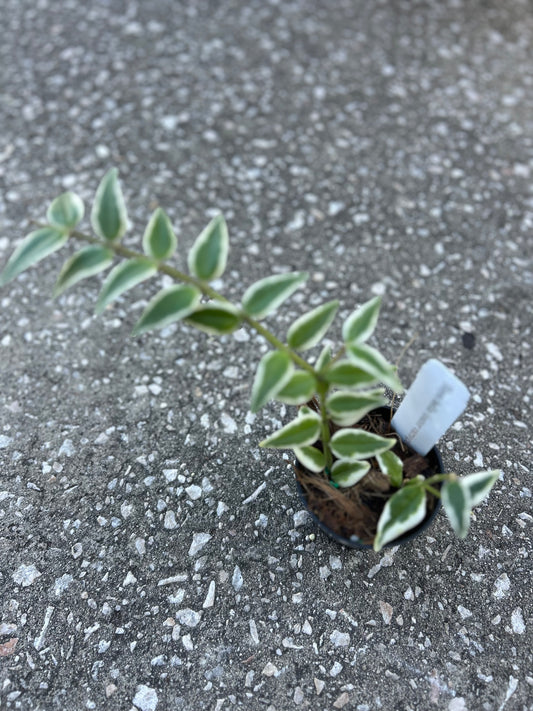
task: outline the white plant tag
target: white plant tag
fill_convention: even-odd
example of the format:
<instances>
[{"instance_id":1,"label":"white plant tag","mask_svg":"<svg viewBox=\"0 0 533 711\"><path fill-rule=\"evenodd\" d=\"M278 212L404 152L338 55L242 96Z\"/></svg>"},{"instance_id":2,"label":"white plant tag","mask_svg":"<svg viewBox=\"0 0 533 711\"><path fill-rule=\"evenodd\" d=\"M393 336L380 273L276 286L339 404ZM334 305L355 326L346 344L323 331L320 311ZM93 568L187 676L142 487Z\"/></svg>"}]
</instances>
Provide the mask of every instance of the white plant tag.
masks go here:
<instances>
[{"instance_id":1,"label":"white plant tag","mask_svg":"<svg viewBox=\"0 0 533 711\"><path fill-rule=\"evenodd\" d=\"M464 410L469 399L469 392L465 385L438 360L432 358L423 365L392 420L393 427L403 440L421 455L426 455Z\"/></svg>"}]
</instances>

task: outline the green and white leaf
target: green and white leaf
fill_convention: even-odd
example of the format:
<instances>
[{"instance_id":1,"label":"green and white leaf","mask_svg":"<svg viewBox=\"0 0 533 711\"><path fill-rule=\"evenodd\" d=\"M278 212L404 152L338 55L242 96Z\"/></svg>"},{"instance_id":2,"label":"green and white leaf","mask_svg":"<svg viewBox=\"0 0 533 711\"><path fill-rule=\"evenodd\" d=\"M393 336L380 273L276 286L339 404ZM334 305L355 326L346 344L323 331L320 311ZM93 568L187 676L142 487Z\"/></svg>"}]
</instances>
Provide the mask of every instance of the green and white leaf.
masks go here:
<instances>
[{"instance_id":1,"label":"green and white leaf","mask_svg":"<svg viewBox=\"0 0 533 711\"><path fill-rule=\"evenodd\" d=\"M252 389L251 400L251 411L256 412L270 400L277 396L279 391L283 389L291 379L294 368L293 364L288 354L282 351L277 350L269 352L263 356L258 365Z\"/></svg>"},{"instance_id":2,"label":"green and white leaf","mask_svg":"<svg viewBox=\"0 0 533 711\"><path fill-rule=\"evenodd\" d=\"M426 495L424 489L420 486L403 487L387 501L378 522L377 531L373 546L375 551L380 551L384 545L396 539L422 522L426 514Z\"/></svg>"},{"instance_id":3,"label":"green and white leaf","mask_svg":"<svg viewBox=\"0 0 533 711\"><path fill-rule=\"evenodd\" d=\"M353 486L361 480L368 472L371 464L367 461L352 461L339 459L334 462L332 467L331 476L332 481L336 483L340 488L347 488Z\"/></svg>"},{"instance_id":4,"label":"green and white leaf","mask_svg":"<svg viewBox=\"0 0 533 711\"><path fill-rule=\"evenodd\" d=\"M292 295L296 290L308 277L308 272L294 272L290 273L270 276L260 280L251 285L246 291L243 297L242 302L243 307L247 314L256 319L262 319L279 307L282 303Z\"/></svg>"},{"instance_id":5,"label":"green and white leaf","mask_svg":"<svg viewBox=\"0 0 533 711\"><path fill-rule=\"evenodd\" d=\"M338 300L333 300L316 308L300 317L291 325L288 331L288 343L290 347L296 350L306 350L312 347L318 343L326 333L334 318L339 305Z\"/></svg>"},{"instance_id":6,"label":"green and white leaf","mask_svg":"<svg viewBox=\"0 0 533 711\"><path fill-rule=\"evenodd\" d=\"M319 437L321 425L320 417L315 413L304 414L299 416L259 444L260 447L283 448L288 448L292 449L312 445Z\"/></svg>"},{"instance_id":7,"label":"green and white leaf","mask_svg":"<svg viewBox=\"0 0 533 711\"><path fill-rule=\"evenodd\" d=\"M99 295L95 309L96 314L101 314L109 303L116 299L121 294L157 273L157 268L153 262L143 258L128 260L119 264L110 272L103 285Z\"/></svg>"},{"instance_id":8,"label":"green and white leaf","mask_svg":"<svg viewBox=\"0 0 533 711\"><path fill-rule=\"evenodd\" d=\"M342 332L344 341L350 344L361 343L367 340L372 334L375 329L379 315L379 311L381 304L381 297L378 296L368 301L351 314L344 322Z\"/></svg>"},{"instance_id":9,"label":"green and white leaf","mask_svg":"<svg viewBox=\"0 0 533 711\"><path fill-rule=\"evenodd\" d=\"M330 440L330 448L334 455L339 458L351 461L357 461L373 457L392 448L396 440L393 438L385 438L370 432L359 429L343 429L336 432Z\"/></svg>"},{"instance_id":10,"label":"green and white leaf","mask_svg":"<svg viewBox=\"0 0 533 711\"><path fill-rule=\"evenodd\" d=\"M229 239L227 226L223 215L214 217L197 238L188 254L188 262L190 273L206 282L222 276L226 266L229 248Z\"/></svg>"},{"instance_id":11,"label":"green and white leaf","mask_svg":"<svg viewBox=\"0 0 533 711\"><path fill-rule=\"evenodd\" d=\"M324 370L323 374L331 385L346 388L359 389L363 389L376 384L379 380L376 376L371 374L351 363L349 360L344 359L336 362Z\"/></svg>"},{"instance_id":12,"label":"green and white leaf","mask_svg":"<svg viewBox=\"0 0 533 711\"><path fill-rule=\"evenodd\" d=\"M473 508L482 502L488 495L493 486L500 476L500 470L493 470L480 472L468 475L460 479L462 485L468 489L470 500L470 506Z\"/></svg>"},{"instance_id":13,"label":"green and white leaf","mask_svg":"<svg viewBox=\"0 0 533 711\"><path fill-rule=\"evenodd\" d=\"M123 194L118 179L118 170L114 168L107 172L97 189L91 213L91 224L97 235L103 239L113 242L119 240L127 229L127 212Z\"/></svg>"},{"instance_id":14,"label":"green and white leaf","mask_svg":"<svg viewBox=\"0 0 533 711\"><path fill-rule=\"evenodd\" d=\"M330 362L332 358L331 349L330 345L326 345L322 350L316 361L315 366L314 365L316 371L321 372Z\"/></svg>"},{"instance_id":15,"label":"green and white leaf","mask_svg":"<svg viewBox=\"0 0 533 711\"><path fill-rule=\"evenodd\" d=\"M36 263L63 246L68 239L68 235L54 227L45 227L29 233L16 248L4 268L0 275L0 287L5 285L25 270Z\"/></svg>"},{"instance_id":16,"label":"green and white leaf","mask_svg":"<svg viewBox=\"0 0 533 711\"><path fill-rule=\"evenodd\" d=\"M303 406L299 407L297 416L301 417L312 414L313 415L317 415L316 411L307 406Z\"/></svg>"},{"instance_id":17,"label":"green and white leaf","mask_svg":"<svg viewBox=\"0 0 533 711\"><path fill-rule=\"evenodd\" d=\"M132 335L137 336L150 330L167 326L188 316L196 307L201 297L201 293L196 287L189 285L175 285L162 290L151 300L133 329Z\"/></svg>"},{"instance_id":18,"label":"green and white leaf","mask_svg":"<svg viewBox=\"0 0 533 711\"><path fill-rule=\"evenodd\" d=\"M219 302L210 302L201 305L192 313L187 317L187 322L199 329L211 335L222 335L230 333L240 326L241 322L241 317L233 305Z\"/></svg>"},{"instance_id":19,"label":"green and white leaf","mask_svg":"<svg viewBox=\"0 0 533 711\"><path fill-rule=\"evenodd\" d=\"M464 485L461 479L454 479L443 484L441 491L441 498L444 509L457 536L462 539L466 537L470 524L470 515L472 507L469 487Z\"/></svg>"},{"instance_id":20,"label":"green and white leaf","mask_svg":"<svg viewBox=\"0 0 533 711\"><path fill-rule=\"evenodd\" d=\"M83 248L76 253L66 262L61 270L54 289L54 297L58 296L68 288L85 278L96 274L107 269L112 263L114 256L114 252L110 249L95 245L91 245Z\"/></svg>"},{"instance_id":21,"label":"green and white leaf","mask_svg":"<svg viewBox=\"0 0 533 711\"><path fill-rule=\"evenodd\" d=\"M347 355L352 364L372 375L381 382L388 386L395 392L402 392L403 389L397 375L395 367L388 363L379 351L365 344L352 344L347 347Z\"/></svg>"},{"instance_id":22,"label":"green and white leaf","mask_svg":"<svg viewBox=\"0 0 533 711\"><path fill-rule=\"evenodd\" d=\"M144 233L142 242L144 251L146 255L159 261L164 261L171 257L177 247L177 239L169 219L165 212L161 208L157 208L150 219Z\"/></svg>"},{"instance_id":23,"label":"green and white leaf","mask_svg":"<svg viewBox=\"0 0 533 711\"><path fill-rule=\"evenodd\" d=\"M359 393L346 390L338 391L329 396L326 402L327 408L333 422L338 425L343 427L347 427L356 423L369 412L374 409L385 405L387 401L381 388Z\"/></svg>"},{"instance_id":24,"label":"green and white leaf","mask_svg":"<svg viewBox=\"0 0 533 711\"><path fill-rule=\"evenodd\" d=\"M316 382L314 377L309 373L305 371L295 371L292 375L290 379L284 387L276 393L276 399L284 403L292 405L299 405L309 401L314 395L316 388Z\"/></svg>"},{"instance_id":25,"label":"green and white leaf","mask_svg":"<svg viewBox=\"0 0 533 711\"><path fill-rule=\"evenodd\" d=\"M52 225L64 230L68 231L72 229L83 219L84 213L84 204L81 198L73 192L67 191L53 200L48 209L46 214L48 222Z\"/></svg>"},{"instance_id":26,"label":"green and white leaf","mask_svg":"<svg viewBox=\"0 0 533 711\"><path fill-rule=\"evenodd\" d=\"M390 450L377 455L375 455L381 470L389 479L391 486L397 488L401 487L403 479L403 462L395 453Z\"/></svg>"},{"instance_id":27,"label":"green and white leaf","mask_svg":"<svg viewBox=\"0 0 533 711\"><path fill-rule=\"evenodd\" d=\"M322 451L312 446L305 446L301 447L294 447L293 450L298 461L306 468L314 473L319 473L323 471L325 467L325 457Z\"/></svg>"}]
</instances>

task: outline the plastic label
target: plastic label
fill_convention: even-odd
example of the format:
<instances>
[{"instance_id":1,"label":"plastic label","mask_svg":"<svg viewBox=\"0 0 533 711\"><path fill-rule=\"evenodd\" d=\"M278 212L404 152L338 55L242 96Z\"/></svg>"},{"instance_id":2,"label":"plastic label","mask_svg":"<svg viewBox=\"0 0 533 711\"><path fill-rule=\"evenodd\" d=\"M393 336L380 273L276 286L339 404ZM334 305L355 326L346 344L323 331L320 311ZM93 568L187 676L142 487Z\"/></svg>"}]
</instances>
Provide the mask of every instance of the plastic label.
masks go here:
<instances>
[{"instance_id":1,"label":"plastic label","mask_svg":"<svg viewBox=\"0 0 533 711\"><path fill-rule=\"evenodd\" d=\"M431 359L423 365L392 420L393 427L403 440L421 455L426 455L464 410L469 399L469 392L465 385L448 369L439 360Z\"/></svg>"}]
</instances>

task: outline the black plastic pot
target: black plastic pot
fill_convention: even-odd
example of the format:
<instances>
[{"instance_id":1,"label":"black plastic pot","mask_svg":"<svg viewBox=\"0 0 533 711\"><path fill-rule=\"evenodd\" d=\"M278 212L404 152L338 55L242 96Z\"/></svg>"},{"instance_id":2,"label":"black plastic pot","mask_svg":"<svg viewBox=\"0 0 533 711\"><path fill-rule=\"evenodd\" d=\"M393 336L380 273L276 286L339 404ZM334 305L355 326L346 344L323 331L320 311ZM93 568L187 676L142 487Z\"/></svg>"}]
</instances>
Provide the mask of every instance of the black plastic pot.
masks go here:
<instances>
[{"instance_id":1,"label":"black plastic pot","mask_svg":"<svg viewBox=\"0 0 533 711\"><path fill-rule=\"evenodd\" d=\"M348 538L338 534L319 519L317 515L311 511L308 507L303 488L296 479L296 484L299 495L308 512L311 517L321 530L325 532L330 538L345 546L356 549L366 549L372 550L372 545L363 542L358 537L354 536ZM428 513L423 521L418 525L393 541L386 543L383 547L392 547L404 544L410 541L418 536L432 524L442 504L439 497L435 502L433 509ZM426 456L432 468L435 468L435 473L444 473L443 463L440 453L435 446ZM380 408L380 410L390 412L390 408ZM301 467L300 463L296 463L295 467Z\"/></svg>"}]
</instances>

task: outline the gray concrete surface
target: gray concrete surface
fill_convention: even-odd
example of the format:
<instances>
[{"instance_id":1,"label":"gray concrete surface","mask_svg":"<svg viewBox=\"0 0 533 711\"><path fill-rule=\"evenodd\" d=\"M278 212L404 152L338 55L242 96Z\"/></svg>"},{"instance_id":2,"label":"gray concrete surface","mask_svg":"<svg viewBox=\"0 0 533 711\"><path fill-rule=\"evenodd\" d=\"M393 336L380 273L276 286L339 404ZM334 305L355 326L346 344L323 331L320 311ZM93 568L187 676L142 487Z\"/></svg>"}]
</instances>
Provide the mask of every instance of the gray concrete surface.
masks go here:
<instances>
[{"instance_id":1,"label":"gray concrete surface","mask_svg":"<svg viewBox=\"0 0 533 711\"><path fill-rule=\"evenodd\" d=\"M504 472L489 503L477 510L468 540L456 541L443 515L415 544L378 554L344 550L323 536L302 512L287 459L256 444L288 415L275 405L252 418L247 410L251 377L264 345L252 334L213 340L179 326L131 341L130 328L158 284L136 290L96 320L92 314L99 278L78 286L54 303L49 296L63 256L55 255L2 291L0 333L0 709L197 710L258 709L507 711L533 709L531 574L531 377L533 173L533 6L524 0L377 1L230 0L226 2L0 0L3 36L0 45L0 263L56 194L71 187L88 200L108 166L119 166L133 225L126 242L136 244L155 203L166 207L179 233L182 255L215 209L226 213L232 238L231 264L220 288L236 299L253 280L282 266L311 271L310 286L272 321L280 333L309 304L340 296L343 308L331 337L352 308L376 292L386 294L376 342L393 360L416 331L420 336L403 361L400 374L407 385L428 356L441 358L469 385L473 396L469 409L440 442L447 467L462 472L497 466Z\"/></svg>"}]
</instances>

